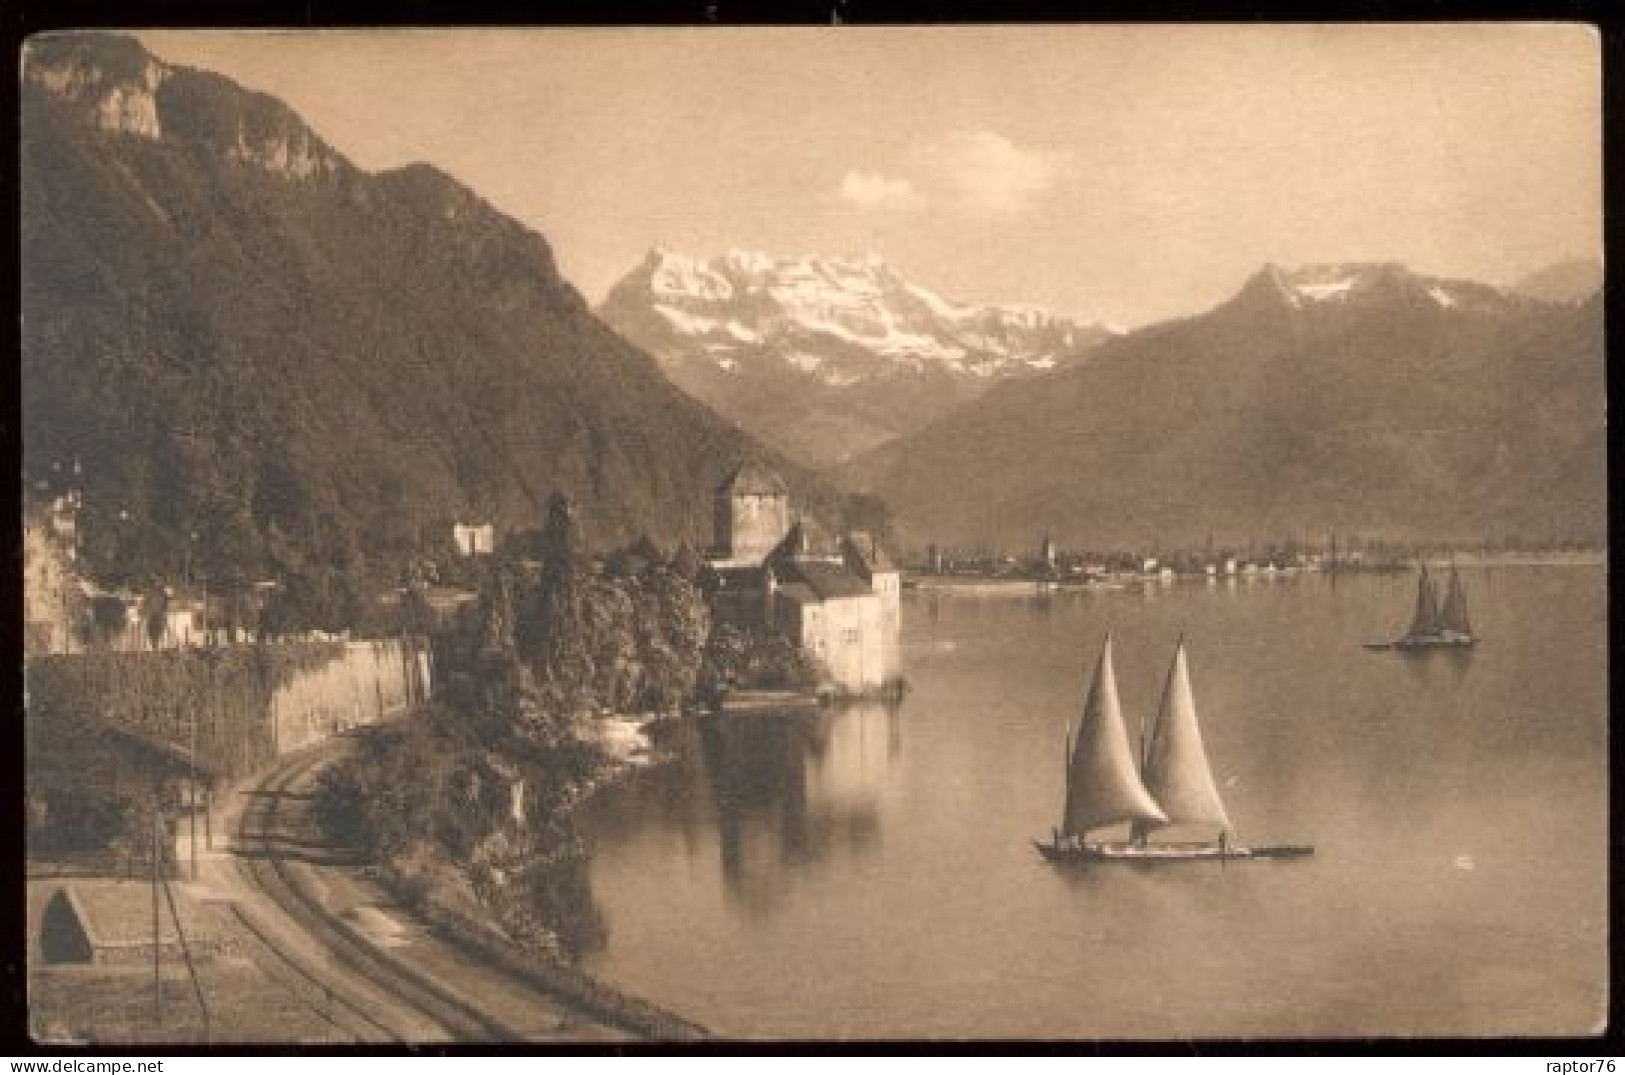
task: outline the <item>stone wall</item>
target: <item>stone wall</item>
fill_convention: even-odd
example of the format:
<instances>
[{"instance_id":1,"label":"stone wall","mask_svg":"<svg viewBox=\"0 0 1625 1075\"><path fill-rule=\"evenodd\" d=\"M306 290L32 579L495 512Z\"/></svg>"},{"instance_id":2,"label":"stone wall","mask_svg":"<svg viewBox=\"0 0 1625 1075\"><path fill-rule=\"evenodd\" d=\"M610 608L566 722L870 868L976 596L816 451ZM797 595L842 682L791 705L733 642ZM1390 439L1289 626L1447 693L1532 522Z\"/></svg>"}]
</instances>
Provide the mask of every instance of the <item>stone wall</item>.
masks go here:
<instances>
[{"instance_id":1,"label":"stone wall","mask_svg":"<svg viewBox=\"0 0 1625 1075\"><path fill-rule=\"evenodd\" d=\"M341 657L324 665L300 671L273 693L270 705L270 718L276 752L282 754L321 740L352 727L379 722L426 698L430 689L429 655L419 646L396 639L349 642Z\"/></svg>"}]
</instances>

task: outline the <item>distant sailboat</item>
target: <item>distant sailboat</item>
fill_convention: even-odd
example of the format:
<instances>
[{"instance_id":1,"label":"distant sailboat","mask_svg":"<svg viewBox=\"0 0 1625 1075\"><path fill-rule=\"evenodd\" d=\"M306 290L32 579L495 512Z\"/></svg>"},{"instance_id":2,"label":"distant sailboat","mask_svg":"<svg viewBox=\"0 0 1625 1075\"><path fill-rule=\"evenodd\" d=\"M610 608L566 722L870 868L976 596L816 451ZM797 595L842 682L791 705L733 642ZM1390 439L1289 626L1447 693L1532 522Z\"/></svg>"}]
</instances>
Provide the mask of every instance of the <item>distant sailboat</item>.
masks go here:
<instances>
[{"instance_id":1,"label":"distant sailboat","mask_svg":"<svg viewBox=\"0 0 1625 1075\"><path fill-rule=\"evenodd\" d=\"M1465 591L1455 566L1452 561L1445 600L1439 616L1439 633L1446 642L1461 645L1471 645L1474 640L1468 616Z\"/></svg>"},{"instance_id":2,"label":"distant sailboat","mask_svg":"<svg viewBox=\"0 0 1625 1075\"><path fill-rule=\"evenodd\" d=\"M1475 642L1468 618L1465 591L1453 560L1444 603L1441 609L1437 600L1436 591L1425 562L1420 563L1417 598L1411 625L1403 637L1393 642L1366 643L1366 648L1374 650L1416 650L1438 648L1470 648Z\"/></svg>"},{"instance_id":3,"label":"distant sailboat","mask_svg":"<svg viewBox=\"0 0 1625 1075\"><path fill-rule=\"evenodd\" d=\"M1040 853L1051 862L1106 861L1179 861L1238 858L1296 857L1312 853L1312 848L1298 846L1250 848L1229 843L1231 825L1216 786L1202 740L1190 680L1184 642L1181 637L1165 686L1161 707L1141 757L1136 758L1125 729L1112 664L1111 635L1106 636L1075 738L1069 734L1066 751L1066 794L1061 823L1050 843L1035 843ZM1218 828L1215 840L1207 842L1153 842L1149 833L1172 824L1212 824ZM1131 837L1126 841L1089 841L1089 831L1129 823Z\"/></svg>"}]
</instances>

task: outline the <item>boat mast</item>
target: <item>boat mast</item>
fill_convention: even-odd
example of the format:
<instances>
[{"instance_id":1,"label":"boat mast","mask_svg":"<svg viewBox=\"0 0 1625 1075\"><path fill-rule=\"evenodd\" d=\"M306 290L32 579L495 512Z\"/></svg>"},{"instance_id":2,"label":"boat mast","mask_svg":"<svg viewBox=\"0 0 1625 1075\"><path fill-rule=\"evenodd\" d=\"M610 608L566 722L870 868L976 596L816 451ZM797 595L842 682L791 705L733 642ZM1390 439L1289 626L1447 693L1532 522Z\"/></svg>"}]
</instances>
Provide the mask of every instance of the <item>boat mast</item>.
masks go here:
<instances>
[{"instance_id":1,"label":"boat mast","mask_svg":"<svg viewBox=\"0 0 1625 1075\"><path fill-rule=\"evenodd\" d=\"M1073 814L1073 805L1072 758L1074 747L1072 723L1069 719L1065 728L1063 761L1064 775L1064 790L1063 810L1060 825L1056 831L1058 844L1060 834L1066 832L1068 827L1068 820Z\"/></svg>"}]
</instances>

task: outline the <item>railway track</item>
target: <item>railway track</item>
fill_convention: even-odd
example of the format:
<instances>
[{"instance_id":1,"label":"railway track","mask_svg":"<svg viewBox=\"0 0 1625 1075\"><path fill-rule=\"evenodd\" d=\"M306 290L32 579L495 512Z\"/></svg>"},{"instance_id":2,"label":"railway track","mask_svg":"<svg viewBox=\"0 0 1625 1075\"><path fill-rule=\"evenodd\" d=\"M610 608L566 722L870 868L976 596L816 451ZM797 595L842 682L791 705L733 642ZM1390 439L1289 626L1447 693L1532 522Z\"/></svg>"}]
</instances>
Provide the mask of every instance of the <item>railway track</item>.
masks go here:
<instances>
[{"instance_id":1,"label":"railway track","mask_svg":"<svg viewBox=\"0 0 1625 1075\"><path fill-rule=\"evenodd\" d=\"M332 742L292 758L261 780L239 822L239 868L245 880L259 890L304 939L287 947L296 952L320 951L320 959L298 959L258 929L252 930L301 981L320 991L320 1009L313 994L303 1001L329 1024L360 1040L451 1041L623 1040L629 1038L696 1040L709 1036L705 1028L609 988L572 968L534 966L462 923L419 923L408 946L396 954L370 939L311 891L324 885L289 858L333 849L314 833L314 820L289 805L307 799L310 774L335 757Z\"/></svg>"},{"instance_id":2,"label":"railway track","mask_svg":"<svg viewBox=\"0 0 1625 1075\"><path fill-rule=\"evenodd\" d=\"M388 1026L380 1022L355 1002L335 993L330 985L317 978L289 956L280 945L237 905L233 904L232 911L238 923L267 954L249 957L264 976L302 1004L343 1039L356 1042L391 1042L401 1040Z\"/></svg>"},{"instance_id":3,"label":"railway track","mask_svg":"<svg viewBox=\"0 0 1625 1075\"><path fill-rule=\"evenodd\" d=\"M292 877L278 826L291 788L328 758L319 752L278 769L255 790L255 798L242 815L239 827L241 846L249 852L239 860L244 876L326 952L333 963L414 1016L413 1026L402 1026L400 1019L386 1019L373 1012L377 1002L340 975L325 976L295 960L257 929L253 932L304 980L323 990L350 1024L360 1024L359 1037L400 1040L513 1041L528 1037L523 1031L476 1008L448 987L376 948L349 926L337 920ZM430 1034L413 1033L427 1024Z\"/></svg>"}]
</instances>

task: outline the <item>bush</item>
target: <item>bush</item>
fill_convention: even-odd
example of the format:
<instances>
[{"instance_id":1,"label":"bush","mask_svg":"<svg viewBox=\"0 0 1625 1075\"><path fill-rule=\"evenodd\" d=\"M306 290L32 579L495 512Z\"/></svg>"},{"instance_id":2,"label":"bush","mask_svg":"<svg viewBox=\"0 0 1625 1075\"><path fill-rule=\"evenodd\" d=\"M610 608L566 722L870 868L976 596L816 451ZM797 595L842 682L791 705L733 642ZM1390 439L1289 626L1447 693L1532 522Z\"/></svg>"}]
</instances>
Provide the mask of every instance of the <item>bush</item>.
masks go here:
<instances>
[{"instance_id":1,"label":"bush","mask_svg":"<svg viewBox=\"0 0 1625 1075\"><path fill-rule=\"evenodd\" d=\"M598 573L579 567L567 574L545 573L536 585L515 585L516 633L521 654L545 693L570 712L673 712L695 694L705 643L712 625L709 610L699 588L667 567L638 557L624 557L622 573Z\"/></svg>"},{"instance_id":2,"label":"bush","mask_svg":"<svg viewBox=\"0 0 1625 1075\"><path fill-rule=\"evenodd\" d=\"M731 689L812 691L824 680L823 669L815 657L786 637L771 631L748 631L732 624L719 624L713 631L704 651L704 662L699 679L699 691L702 698L714 699Z\"/></svg>"}]
</instances>

